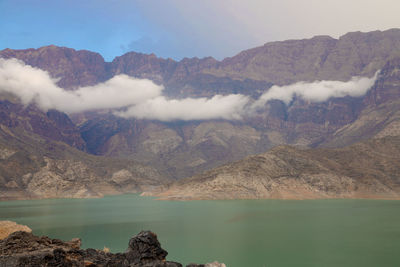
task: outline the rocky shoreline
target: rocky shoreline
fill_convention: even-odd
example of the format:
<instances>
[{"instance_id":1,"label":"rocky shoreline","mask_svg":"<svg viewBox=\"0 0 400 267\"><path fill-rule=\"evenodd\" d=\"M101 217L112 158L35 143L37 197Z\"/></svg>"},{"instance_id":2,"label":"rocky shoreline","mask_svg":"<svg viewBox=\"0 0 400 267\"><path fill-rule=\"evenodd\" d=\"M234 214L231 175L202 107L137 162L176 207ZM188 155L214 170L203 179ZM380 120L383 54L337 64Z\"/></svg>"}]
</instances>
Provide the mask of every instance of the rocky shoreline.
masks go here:
<instances>
[{"instance_id":1,"label":"rocky shoreline","mask_svg":"<svg viewBox=\"0 0 400 267\"><path fill-rule=\"evenodd\" d=\"M122 253L111 253L106 249L102 250L92 249L81 249L81 240L77 238L67 242L42 236L40 237L29 232L21 231L19 226L15 231L2 240L0 240L0 267L22 266L26 267L43 266L50 267L55 266L84 267L143 267L182 267L183 265L177 262L167 261L166 258L168 252L162 249L156 234L150 231L142 231L138 234L130 239L127 250ZM215 262L206 264L190 264L186 267L227 267L222 263Z\"/></svg>"}]
</instances>

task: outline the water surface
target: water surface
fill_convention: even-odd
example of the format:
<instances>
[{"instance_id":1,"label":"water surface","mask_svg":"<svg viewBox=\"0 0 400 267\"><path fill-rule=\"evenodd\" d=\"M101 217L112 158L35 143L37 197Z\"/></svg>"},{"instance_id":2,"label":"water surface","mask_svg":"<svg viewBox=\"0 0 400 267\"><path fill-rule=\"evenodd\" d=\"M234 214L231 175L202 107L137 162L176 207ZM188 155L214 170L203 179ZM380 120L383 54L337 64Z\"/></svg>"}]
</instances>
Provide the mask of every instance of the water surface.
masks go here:
<instances>
[{"instance_id":1,"label":"water surface","mask_svg":"<svg viewBox=\"0 0 400 267\"><path fill-rule=\"evenodd\" d=\"M228 267L277 266L360 266L367 267L400 266L400 201L372 200L246 200L178 202L172 201L156 201L152 198L132 194L119 196L111 196L100 199L56 199L0 202L0 219L13 221L30 226L35 234L68 240L75 237L81 237L84 248L90 247L102 249L105 245L113 252L120 252L126 249L130 237L142 230L151 230L157 233L163 248L169 252L167 259L176 261L186 264L190 262L204 263L216 260L226 263Z\"/></svg>"}]
</instances>

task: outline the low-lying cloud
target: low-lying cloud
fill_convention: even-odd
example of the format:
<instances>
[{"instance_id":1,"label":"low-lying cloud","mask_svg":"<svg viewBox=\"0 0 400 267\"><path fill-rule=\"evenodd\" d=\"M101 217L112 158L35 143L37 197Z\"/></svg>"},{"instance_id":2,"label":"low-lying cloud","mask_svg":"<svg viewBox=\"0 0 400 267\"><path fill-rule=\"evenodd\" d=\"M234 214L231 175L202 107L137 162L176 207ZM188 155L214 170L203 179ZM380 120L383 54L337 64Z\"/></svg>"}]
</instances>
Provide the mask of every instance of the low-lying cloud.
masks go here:
<instances>
[{"instance_id":1,"label":"low-lying cloud","mask_svg":"<svg viewBox=\"0 0 400 267\"><path fill-rule=\"evenodd\" d=\"M311 82L300 82L285 86L273 86L266 92L252 105L254 108L261 107L269 101L274 99L283 101L285 104L289 104L295 96L299 97L312 102L324 102L331 98L343 97L347 96L358 97L365 95L368 90L373 86L377 78L379 72L377 72L372 78L364 77L354 77L349 81L344 82L340 81L325 81L327 80Z\"/></svg>"},{"instance_id":2,"label":"low-lying cloud","mask_svg":"<svg viewBox=\"0 0 400 267\"><path fill-rule=\"evenodd\" d=\"M73 91L67 91L56 85L57 80L50 77L50 75L45 71L29 66L18 60L14 59L5 60L0 58L0 91L12 93L19 97L23 104L36 103L42 110L55 109L69 113L73 113L98 109L110 109L123 107L134 104L138 104L150 98L156 97L160 95L163 87L155 84L149 80L132 78L126 75L118 75L105 82L93 86L81 87Z\"/></svg>"},{"instance_id":3,"label":"low-lying cloud","mask_svg":"<svg viewBox=\"0 0 400 267\"><path fill-rule=\"evenodd\" d=\"M249 102L250 98L243 95L229 95L225 96L217 95L211 98L188 98L179 100L173 99L167 99L162 96L148 100L140 104L129 107L126 111L120 112L116 112L117 115L124 117L133 117L147 119L154 119L163 121L180 120L196 120L219 119L237 120L242 118L242 114L245 109L245 107Z\"/></svg>"},{"instance_id":4,"label":"low-lying cloud","mask_svg":"<svg viewBox=\"0 0 400 267\"><path fill-rule=\"evenodd\" d=\"M118 116L129 118L151 119L163 121L182 120L203 120L216 119L239 120L244 116L251 116L257 109L262 109L267 102L274 99L284 101L287 105L296 96L312 102L322 102L334 97L352 96L357 97L363 96L372 86L377 79L378 73L373 77L369 78L363 77L354 77L349 81L345 82L337 81L319 81L307 83L301 82L286 86L273 86L256 100L244 95L237 94L225 95L216 95L211 98L199 98L169 99L162 95L164 87L156 84L146 79L138 79L125 75L118 75L105 82L92 86L80 87L73 91L67 91L57 85L57 79L52 78L47 72L27 65L16 59L0 59L0 92L12 93L21 99L22 104L34 103L43 110L54 109L68 113L73 113L103 109L110 109Z\"/></svg>"},{"instance_id":5,"label":"low-lying cloud","mask_svg":"<svg viewBox=\"0 0 400 267\"><path fill-rule=\"evenodd\" d=\"M225 96L217 95L210 99L202 98L190 98L178 100L168 99L161 95L164 87L157 85L150 80L133 78L126 75L118 75L105 82L92 86L81 87L73 91L67 91L56 85L57 79L53 79L46 71L26 65L17 59L0 59L0 92L7 92L18 96L24 104L34 103L43 110L54 109L69 113L76 113L90 110L109 109L126 109L124 110L116 110L114 114L124 117L133 117L147 119L153 119L165 121L177 120L240 119L242 110L249 101L248 97L241 95L231 95Z\"/></svg>"}]
</instances>

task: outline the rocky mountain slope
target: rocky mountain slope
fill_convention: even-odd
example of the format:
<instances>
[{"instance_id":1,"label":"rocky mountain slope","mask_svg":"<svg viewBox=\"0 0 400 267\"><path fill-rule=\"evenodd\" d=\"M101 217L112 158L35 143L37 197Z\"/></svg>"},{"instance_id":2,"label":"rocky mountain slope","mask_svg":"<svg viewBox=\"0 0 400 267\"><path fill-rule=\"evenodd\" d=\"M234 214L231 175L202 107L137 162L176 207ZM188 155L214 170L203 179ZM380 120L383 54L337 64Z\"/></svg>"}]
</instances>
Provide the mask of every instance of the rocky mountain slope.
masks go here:
<instances>
[{"instance_id":1,"label":"rocky mountain slope","mask_svg":"<svg viewBox=\"0 0 400 267\"><path fill-rule=\"evenodd\" d=\"M26 107L3 99L0 103L1 112L0 123L0 199L42 198L67 197L98 197L104 194L116 194L126 192L138 192L149 186L161 184L161 175L154 169L130 160L114 159L91 155L77 149L85 150L85 144L75 126L69 119L67 115L56 111L43 112L32 106Z\"/></svg>"},{"instance_id":2,"label":"rocky mountain slope","mask_svg":"<svg viewBox=\"0 0 400 267\"><path fill-rule=\"evenodd\" d=\"M189 179L184 179L152 192L148 192L143 194L157 196L163 199L188 200L195 199L253 199L264 198L287 199L338 198L371 198L400 199L400 136L375 139L339 149L300 149L289 146L279 146L266 153L248 157L240 161L222 166L195 176Z\"/></svg>"},{"instance_id":3,"label":"rocky mountain slope","mask_svg":"<svg viewBox=\"0 0 400 267\"><path fill-rule=\"evenodd\" d=\"M312 81L322 79L346 80L355 75L372 76L378 69L382 69L378 81L365 97L352 97L332 98L325 102L317 103L297 98L287 105L279 100L269 101L258 114L239 121L229 121L223 120L162 122L153 120L123 119L105 111L66 115L53 110L44 115L32 107L14 113L14 106L10 106L10 96L5 97L0 104L0 124L17 136L14 128L18 125L20 138L47 140L65 143L84 152L99 156L117 158L119 162L135 162L156 168L164 177L177 179L193 175L229 162L239 160L246 156L264 152L277 145L288 144L300 147L336 147L345 146L376 136L398 135L399 123L398 103L400 95L400 29L394 29L382 32L349 33L337 39L321 36L310 39L268 43L263 46L244 51L236 56L219 61L212 58L188 58L178 61L132 52L116 58L111 62L106 62L99 54L88 51L77 51L69 48L52 46L35 49L17 50L7 49L0 51L0 57L17 58L32 66L48 71L53 77L59 79L58 85L71 91L79 86L92 85L106 80L117 74L126 74L134 77L150 79L165 86L165 94L169 97L208 97L218 94L241 93L256 99L274 84L284 85L300 81ZM5 145L16 137L4 134ZM3 184L17 178L6 177ZM81 152L74 151L72 158ZM81 159L87 154L80 154ZM21 183L18 188L25 186Z\"/></svg>"},{"instance_id":4,"label":"rocky mountain slope","mask_svg":"<svg viewBox=\"0 0 400 267\"><path fill-rule=\"evenodd\" d=\"M375 84L364 98L363 103L364 107L355 120L345 125L339 129L330 137L324 142L323 146L332 147L336 147L351 144L357 141L375 137L379 138L387 136L400 136L400 100L399 96L400 92L400 58L395 58L388 61L382 69L380 77Z\"/></svg>"}]
</instances>

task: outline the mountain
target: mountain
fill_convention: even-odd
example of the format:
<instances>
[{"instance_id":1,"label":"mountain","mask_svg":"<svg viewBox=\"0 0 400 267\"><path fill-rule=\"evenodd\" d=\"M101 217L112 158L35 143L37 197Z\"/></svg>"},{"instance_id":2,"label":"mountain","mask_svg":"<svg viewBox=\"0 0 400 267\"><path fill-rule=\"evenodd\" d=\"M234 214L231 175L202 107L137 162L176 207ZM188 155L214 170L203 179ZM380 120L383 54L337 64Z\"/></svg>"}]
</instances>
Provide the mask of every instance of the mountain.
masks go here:
<instances>
[{"instance_id":1,"label":"mountain","mask_svg":"<svg viewBox=\"0 0 400 267\"><path fill-rule=\"evenodd\" d=\"M325 36L318 36L310 39L275 42L244 51L235 56L219 61L212 58L186 58L179 61L133 52L117 57L111 62L105 62L101 55L93 52L62 47L50 46L34 49L17 50L7 49L0 51L0 58L17 58L29 65L48 71L52 77L57 78L59 87L74 91L79 86L93 85L105 81L118 74L126 74L133 77L149 79L165 87L164 94L171 98L198 97L210 97L216 95L243 94L255 99L274 85L287 85L298 81L332 80L347 81L353 76L365 76L372 77L377 70L382 70L377 82L365 96L331 98L323 102L311 102L296 96L288 105L279 100L271 100L254 116L250 116L238 121L219 120L163 122L155 120L127 119L118 117L107 111L66 114L52 110L45 113L34 107L19 107L11 95L2 96L0 123L4 132L3 142L6 150L21 151L27 155L36 155L36 150L40 151L38 166L45 166L43 154L50 148L42 148L42 142L64 146L50 156L59 160L72 160L76 157L90 169L97 168L92 162L98 159L108 167L108 162L113 162L111 168L114 172L124 169L123 164L149 169L138 176L142 178L138 184L145 186L157 184L164 180L185 178L250 155L262 153L276 146L284 144L300 147L344 147L366 139L398 135L399 128L400 38L400 29L364 33L356 32L346 34L338 39ZM16 137L28 140L32 148L26 151L20 143L9 145ZM8 175L0 189L18 176ZM112 175L108 174L95 178L109 182ZM17 192L25 192L26 185L20 182ZM72 151L68 159L60 150ZM130 171L135 178L135 171Z\"/></svg>"},{"instance_id":2,"label":"mountain","mask_svg":"<svg viewBox=\"0 0 400 267\"><path fill-rule=\"evenodd\" d=\"M0 57L7 58L16 58L22 60L26 64L48 71L52 77L60 79L57 84L63 88L70 89L79 86L91 85L106 80L108 76L106 71L106 67L104 60L100 54L84 50L77 51L71 48L61 47L52 45L36 49L17 50L7 49L0 51Z\"/></svg>"},{"instance_id":3,"label":"mountain","mask_svg":"<svg viewBox=\"0 0 400 267\"><path fill-rule=\"evenodd\" d=\"M399 97L400 89L400 58L395 58L388 61L382 69L380 77L364 98L363 103L364 108L353 122L345 125L334 133L323 145L327 147L334 147L346 145L365 139L376 137L395 136L400 136L400 101Z\"/></svg>"},{"instance_id":4,"label":"mountain","mask_svg":"<svg viewBox=\"0 0 400 267\"><path fill-rule=\"evenodd\" d=\"M90 144L90 152L94 154L131 158L155 166L169 177L180 178L193 175L201 171L207 170L225 163L238 160L248 155L260 153L280 144L289 144L297 146L310 147L324 146L329 147L345 146L372 137L380 131L382 137L385 129L391 124L391 128L396 129L398 104L400 93L397 85L400 81L400 73L396 70L400 68L400 57L394 57L383 63L379 63L381 74L372 89L363 97L352 97L332 98L324 102L317 103L295 98L288 106L278 100L270 101L259 114L240 121L222 121L174 122L170 123L155 121L128 120L109 116L96 117L80 124L80 130L85 141ZM253 97L260 96L256 89L249 85L247 93ZM234 82L227 87L234 88L232 84L241 85L245 82L254 83L249 80ZM197 80L190 81L190 86L205 86ZM400 49L391 51L393 55ZM215 81L209 77L208 81ZM372 73L378 69L373 69Z\"/></svg>"},{"instance_id":5,"label":"mountain","mask_svg":"<svg viewBox=\"0 0 400 267\"><path fill-rule=\"evenodd\" d=\"M198 199L250 199L267 198L290 199L337 198L369 198L400 199L400 178L399 174L400 162L400 136L375 139L339 149L300 149L290 146L279 146L266 153L248 157L240 161L226 165L174 183L152 192L144 194L160 197L162 199L187 200Z\"/></svg>"},{"instance_id":6,"label":"mountain","mask_svg":"<svg viewBox=\"0 0 400 267\"><path fill-rule=\"evenodd\" d=\"M116 58L111 62L107 62L97 53L52 45L35 49L14 50L8 49L0 51L0 57L7 58L17 58L32 66L48 71L53 77L60 78L59 85L64 88L89 85L104 81L117 74L126 74L133 77L146 78L165 85L168 95L191 96L205 95L209 90L214 94L220 87L224 88L220 93L232 93L239 92L241 88L246 87L246 94L250 95L255 86L259 90L266 89L272 84L283 85L301 81L330 80L347 80L354 76L372 76L378 69L382 68L389 59L400 56L400 29L392 29L385 31L377 31L365 33L359 32L348 33L337 39L326 36L317 36L311 39L297 40L291 40L267 43L265 45L244 51L235 56L218 61L211 57L201 58L185 58L180 61L160 58L152 54L146 54L130 52Z\"/></svg>"},{"instance_id":7,"label":"mountain","mask_svg":"<svg viewBox=\"0 0 400 267\"><path fill-rule=\"evenodd\" d=\"M11 102L7 100L1 100L0 106L0 199L52 198L57 197L99 197L105 194L117 194L125 192L139 192L149 186L159 185L162 179L160 174L152 168L130 160L114 159L91 155L80 150L85 150L85 144L74 124L70 120L66 114L51 110L45 113L33 106L24 107L20 104Z\"/></svg>"}]
</instances>

